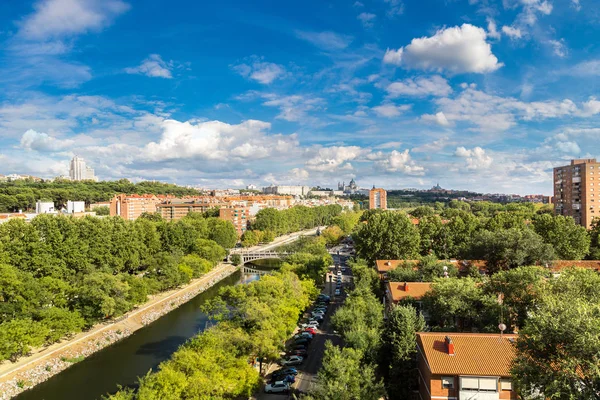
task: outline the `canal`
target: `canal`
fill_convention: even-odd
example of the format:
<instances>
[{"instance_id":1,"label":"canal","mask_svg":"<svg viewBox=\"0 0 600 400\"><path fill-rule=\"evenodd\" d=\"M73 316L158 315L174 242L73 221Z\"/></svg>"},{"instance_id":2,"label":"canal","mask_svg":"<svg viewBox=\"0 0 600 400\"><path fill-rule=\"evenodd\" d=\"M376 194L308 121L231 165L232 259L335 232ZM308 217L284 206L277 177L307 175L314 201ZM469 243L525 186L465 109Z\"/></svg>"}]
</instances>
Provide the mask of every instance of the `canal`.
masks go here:
<instances>
[{"instance_id":1,"label":"canal","mask_svg":"<svg viewBox=\"0 0 600 400\"><path fill-rule=\"evenodd\" d=\"M16 397L17 400L96 400L107 394L116 392L117 385L135 387L139 376L144 376L149 370L155 370L162 361L169 359L181 344L205 329L208 321L207 315L200 311L201 305L215 296L221 288L226 286L247 283L259 278L258 275L243 275L239 271L147 326L135 332L130 336L92 355L51 378ZM278 264L269 263L260 265L256 264L251 267L270 269Z\"/></svg>"}]
</instances>

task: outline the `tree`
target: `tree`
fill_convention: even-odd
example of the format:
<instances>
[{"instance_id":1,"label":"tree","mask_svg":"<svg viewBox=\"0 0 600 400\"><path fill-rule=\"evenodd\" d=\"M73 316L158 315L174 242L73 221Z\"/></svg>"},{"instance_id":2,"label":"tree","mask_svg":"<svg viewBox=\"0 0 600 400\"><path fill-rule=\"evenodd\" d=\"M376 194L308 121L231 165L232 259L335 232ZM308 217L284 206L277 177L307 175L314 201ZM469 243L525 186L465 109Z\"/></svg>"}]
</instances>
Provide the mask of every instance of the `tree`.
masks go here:
<instances>
[{"instance_id":1,"label":"tree","mask_svg":"<svg viewBox=\"0 0 600 400\"><path fill-rule=\"evenodd\" d=\"M214 241L224 248L226 249L233 248L236 243L238 238L237 233L233 225L230 221L226 221L216 218L212 218L208 220L209 232L209 239Z\"/></svg>"},{"instance_id":2,"label":"tree","mask_svg":"<svg viewBox=\"0 0 600 400\"><path fill-rule=\"evenodd\" d=\"M511 372L516 383L522 393L528 394L527 398L543 400L547 398L560 399L600 399L600 370L598 366L598 349L600 349L600 302L597 297L600 278L594 271L565 272L551 286L551 290L545 292L536 308L531 311L524 327L520 332L516 344L517 354Z\"/></svg>"},{"instance_id":3,"label":"tree","mask_svg":"<svg viewBox=\"0 0 600 400\"><path fill-rule=\"evenodd\" d=\"M97 216L108 216L110 213L110 208L107 206L100 206L102 207L97 207L93 209Z\"/></svg>"},{"instance_id":4,"label":"tree","mask_svg":"<svg viewBox=\"0 0 600 400\"><path fill-rule=\"evenodd\" d=\"M514 269L506 271L502 271L492 275L488 281L483 286L484 292L491 296L501 296L502 302L502 306L507 310L506 321L510 332L512 327L522 328L530 311L535 308L544 284L544 280L548 275L547 271L540 267L519 267Z\"/></svg>"},{"instance_id":5,"label":"tree","mask_svg":"<svg viewBox=\"0 0 600 400\"><path fill-rule=\"evenodd\" d=\"M241 264L242 260L241 261L241 256L238 254L233 254L231 257L231 261L234 266L237 266Z\"/></svg>"},{"instance_id":6,"label":"tree","mask_svg":"<svg viewBox=\"0 0 600 400\"><path fill-rule=\"evenodd\" d=\"M379 400L385 393L384 387L382 382L376 380L375 370L372 365L366 365L361 362L362 355L359 350L348 348L340 348L327 341L326 343L322 366L318 373L317 378L316 388L312 390L309 397L318 400Z\"/></svg>"},{"instance_id":7,"label":"tree","mask_svg":"<svg viewBox=\"0 0 600 400\"><path fill-rule=\"evenodd\" d=\"M589 233L590 237L590 250L589 259L596 260L600 259L600 218L595 218L592 223Z\"/></svg>"},{"instance_id":8,"label":"tree","mask_svg":"<svg viewBox=\"0 0 600 400\"><path fill-rule=\"evenodd\" d=\"M322 231L321 235L325 240L328 244L333 245L339 243L343 236L344 236L344 233L340 227L334 225L334 226L329 227Z\"/></svg>"},{"instance_id":9,"label":"tree","mask_svg":"<svg viewBox=\"0 0 600 400\"><path fill-rule=\"evenodd\" d=\"M258 231L251 230L247 230L242 236L241 241L243 247L249 247L256 246L259 242L259 236Z\"/></svg>"},{"instance_id":10,"label":"tree","mask_svg":"<svg viewBox=\"0 0 600 400\"><path fill-rule=\"evenodd\" d=\"M417 207L411 211L410 210L410 215L416 218L430 217L435 215L435 211L432 207L426 206L420 206L418 207Z\"/></svg>"},{"instance_id":11,"label":"tree","mask_svg":"<svg viewBox=\"0 0 600 400\"><path fill-rule=\"evenodd\" d=\"M420 240L419 233L417 229L405 214L397 212L386 211L380 213L372 214L354 236L355 245L359 256L372 262L377 259L413 259L418 253Z\"/></svg>"},{"instance_id":12,"label":"tree","mask_svg":"<svg viewBox=\"0 0 600 400\"><path fill-rule=\"evenodd\" d=\"M14 362L20 357L29 353L31 347L39 346L43 344L50 330L40 323L27 319L15 319L10 321L0 324L0 360L4 360L9 359Z\"/></svg>"},{"instance_id":13,"label":"tree","mask_svg":"<svg viewBox=\"0 0 600 400\"><path fill-rule=\"evenodd\" d=\"M482 259L487 261L487 267L492 271L514 268L520 266L527 265L544 264L555 258L553 249L551 245L544 243L541 237L530 229L522 229L512 228L494 232L486 231L481 231L476 234L473 239L470 252L473 259Z\"/></svg>"},{"instance_id":14,"label":"tree","mask_svg":"<svg viewBox=\"0 0 600 400\"><path fill-rule=\"evenodd\" d=\"M564 260L579 260L585 257L589 251L590 245L590 237L584 227L575 223L573 218L560 215L555 216L548 214L540 214L534 218L534 231L541 236L545 242L552 245L557 257Z\"/></svg>"},{"instance_id":15,"label":"tree","mask_svg":"<svg viewBox=\"0 0 600 400\"><path fill-rule=\"evenodd\" d=\"M216 242L212 240L204 239L198 239L195 244L194 249L195 254L202 258L210 261L215 265L219 262L223 261L226 257L227 253L223 247L222 247Z\"/></svg>"},{"instance_id":16,"label":"tree","mask_svg":"<svg viewBox=\"0 0 600 400\"><path fill-rule=\"evenodd\" d=\"M81 331L85 325L85 321L77 311L71 311L61 308L52 307L41 310L37 313L37 317L42 324L49 330L45 340L50 343L58 341L64 337Z\"/></svg>"},{"instance_id":17,"label":"tree","mask_svg":"<svg viewBox=\"0 0 600 400\"><path fill-rule=\"evenodd\" d=\"M384 371L387 391L391 398L410 398L413 390L417 386L416 363L416 355L417 349L416 336L416 332L421 332L425 330L425 321L422 315L418 313L415 308L409 305L395 306L389 311L384 330L383 337L382 357L385 365L389 367Z\"/></svg>"}]
</instances>

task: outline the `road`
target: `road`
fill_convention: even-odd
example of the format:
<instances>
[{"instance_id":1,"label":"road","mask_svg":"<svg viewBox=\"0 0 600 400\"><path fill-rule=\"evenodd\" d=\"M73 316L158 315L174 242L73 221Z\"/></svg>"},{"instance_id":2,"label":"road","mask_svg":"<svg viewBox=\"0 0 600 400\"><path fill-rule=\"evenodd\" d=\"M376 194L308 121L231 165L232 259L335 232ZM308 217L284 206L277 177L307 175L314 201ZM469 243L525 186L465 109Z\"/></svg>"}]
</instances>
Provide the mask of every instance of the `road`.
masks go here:
<instances>
[{"instance_id":1,"label":"road","mask_svg":"<svg viewBox=\"0 0 600 400\"><path fill-rule=\"evenodd\" d=\"M343 304L345 297L345 291L351 285L352 277L351 272L346 263L350 255L348 250L342 245L330 249L330 253L334 260L334 265L330 269L325 286L321 293L330 295L331 301L324 319L310 345L308 357L303 364L297 367L299 372L293 387L296 393L307 393L315 382L318 371L321 367L326 341L330 341L336 345L343 345L342 339L339 335L335 334L330 322L331 317L339 307ZM335 286L335 278L329 279L329 275L335 276L335 266L341 266L345 267L342 277L342 286L343 290L341 296L334 296ZM281 400L291 397L287 394L268 394L261 392L254 397L258 400ZM274 366L269 372L276 370L279 366ZM306 317L310 314L306 312Z\"/></svg>"}]
</instances>

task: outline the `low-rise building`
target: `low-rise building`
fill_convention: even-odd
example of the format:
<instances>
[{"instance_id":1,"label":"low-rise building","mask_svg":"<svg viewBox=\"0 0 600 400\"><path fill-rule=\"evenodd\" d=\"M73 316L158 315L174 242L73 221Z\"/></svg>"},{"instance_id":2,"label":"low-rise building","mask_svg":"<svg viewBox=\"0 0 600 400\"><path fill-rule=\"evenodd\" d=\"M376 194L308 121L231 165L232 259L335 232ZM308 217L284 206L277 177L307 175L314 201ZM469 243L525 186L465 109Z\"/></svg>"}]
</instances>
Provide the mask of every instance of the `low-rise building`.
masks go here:
<instances>
[{"instance_id":1,"label":"low-rise building","mask_svg":"<svg viewBox=\"0 0 600 400\"><path fill-rule=\"evenodd\" d=\"M83 213L85 212L85 202L83 201L67 201L67 205L66 210L68 214Z\"/></svg>"},{"instance_id":2,"label":"low-rise building","mask_svg":"<svg viewBox=\"0 0 600 400\"><path fill-rule=\"evenodd\" d=\"M417 350L419 381L419 398L425 400L438 399L459 400L506 400L518 398L511 381L510 368L515 356L514 342L518 336L513 334L442 333L438 332L422 332L417 334Z\"/></svg>"},{"instance_id":3,"label":"low-rise building","mask_svg":"<svg viewBox=\"0 0 600 400\"><path fill-rule=\"evenodd\" d=\"M284 185L286 186L278 185L280 186L271 185L271 186L263 188L263 193L268 194L288 195L297 196L307 196L310 191L310 186L298 186Z\"/></svg>"},{"instance_id":4,"label":"low-rise building","mask_svg":"<svg viewBox=\"0 0 600 400\"><path fill-rule=\"evenodd\" d=\"M36 203L36 214L41 214L56 213L55 206L53 202L47 202L39 200Z\"/></svg>"},{"instance_id":5,"label":"low-rise building","mask_svg":"<svg viewBox=\"0 0 600 400\"><path fill-rule=\"evenodd\" d=\"M201 199L171 199L159 204L156 206L157 212L159 212L163 219L167 221L178 220L186 216L191 212L195 212L202 213L216 207L221 207L225 206L225 203L217 202L211 202Z\"/></svg>"},{"instance_id":6,"label":"low-rise building","mask_svg":"<svg viewBox=\"0 0 600 400\"><path fill-rule=\"evenodd\" d=\"M166 199L168 196L158 196L150 194L145 194L141 195L135 194L130 195L124 194L120 194L114 196L110 203L110 216L119 216L127 220L134 220L144 213L153 213L157 212L157 205Z\"/></svg>"},{"instance_id":7,"label":"low-rise building","mask_svg":"<svg viewBox=\"0 0 600 400\"><path fill-rule=\"evenodd\" d=\"M228 221L232 222L238 234L238 237L242 235L247 229L248 221L250 217L249 208L247 207L230 207L226 208L221 208L219 211L219 218Z\"/></svg>"},{"instance_id":8,"label":"low-rise building","mask_svg":"<svg viewBox=\"0 0 600 400\"><path fill-rule=\"evenodd\" d=\"M431 288L432 282L386 282L386 297L388 305L397 304L403 300L410 298L419 301Z\"/></svg>"}]
</instances>

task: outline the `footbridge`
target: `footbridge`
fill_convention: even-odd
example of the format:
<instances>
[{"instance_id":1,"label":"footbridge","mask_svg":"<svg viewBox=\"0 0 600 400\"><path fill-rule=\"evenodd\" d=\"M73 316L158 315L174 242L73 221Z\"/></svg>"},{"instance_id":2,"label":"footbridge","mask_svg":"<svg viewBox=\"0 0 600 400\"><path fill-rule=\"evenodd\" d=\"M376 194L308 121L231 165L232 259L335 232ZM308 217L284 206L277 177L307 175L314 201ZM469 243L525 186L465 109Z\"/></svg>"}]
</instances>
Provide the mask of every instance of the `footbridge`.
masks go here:
<instances>
[{"instance_id":1,"label":"footbridge","mask_svg":"<svg viewBox=\"0 0 600 400\"><path fill-rule=\"evenodd\" d=\"M246 250L232 250L229 256L229 260L231 260L231 256L235 254L239 255L241 259L241 265L251 261L262 259L280 259L287 256L293 253L286 252L267 250L245 251Z\"/></svg>"}]
</instances>

